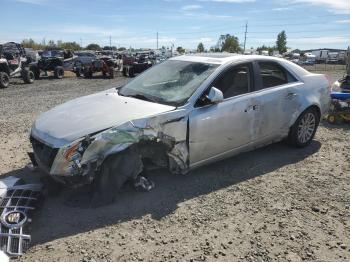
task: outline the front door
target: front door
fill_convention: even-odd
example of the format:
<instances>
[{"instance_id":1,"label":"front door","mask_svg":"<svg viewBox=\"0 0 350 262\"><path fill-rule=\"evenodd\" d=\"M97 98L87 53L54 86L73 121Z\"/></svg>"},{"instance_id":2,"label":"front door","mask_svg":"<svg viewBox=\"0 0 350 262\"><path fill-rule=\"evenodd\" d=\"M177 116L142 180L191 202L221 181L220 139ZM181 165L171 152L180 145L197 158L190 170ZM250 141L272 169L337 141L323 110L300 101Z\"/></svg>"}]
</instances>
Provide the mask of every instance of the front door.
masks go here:
<instances>
[{"instance_id":1,"label":"front door","mask_svg":"<svg viewBox=\"0 0 350 262\"><path fill-rule=\"evenodd\" d=\"M217 104L205 104L204 98L197 103L196 108L190 113L189 120L189 139L190 161L191 165L201 162L244 146L249 143L254 132L253 128L254 124L254 109L252 106L252 94L250 94L252 83L252 68L251 64L244 64L231 67L222 74L214 81L212 85L222 91L224 96L224 100Z\"/></svg>"}]
</instances>

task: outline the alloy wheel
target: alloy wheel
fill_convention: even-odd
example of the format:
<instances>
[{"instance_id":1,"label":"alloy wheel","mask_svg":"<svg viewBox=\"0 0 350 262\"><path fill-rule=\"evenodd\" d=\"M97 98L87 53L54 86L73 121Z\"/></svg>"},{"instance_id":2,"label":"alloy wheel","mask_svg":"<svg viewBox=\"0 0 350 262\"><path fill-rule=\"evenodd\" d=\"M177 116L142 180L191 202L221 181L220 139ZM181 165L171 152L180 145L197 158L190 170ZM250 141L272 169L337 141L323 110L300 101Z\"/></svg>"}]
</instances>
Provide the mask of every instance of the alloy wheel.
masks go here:
<instances>
[{"instance_id":1,"label":"alloy wheel","mask_svg":"<svg viewBox=\"0 0 350 262\"><path fill-rule=\"evenodd\" d=\"M316 127L316 118L314 114L309 112L310 113L305 114L301 120L300 120L297 133L298 139L301 143L305 143L309 141L312 137Z\"/></svg>"}]
</instances>

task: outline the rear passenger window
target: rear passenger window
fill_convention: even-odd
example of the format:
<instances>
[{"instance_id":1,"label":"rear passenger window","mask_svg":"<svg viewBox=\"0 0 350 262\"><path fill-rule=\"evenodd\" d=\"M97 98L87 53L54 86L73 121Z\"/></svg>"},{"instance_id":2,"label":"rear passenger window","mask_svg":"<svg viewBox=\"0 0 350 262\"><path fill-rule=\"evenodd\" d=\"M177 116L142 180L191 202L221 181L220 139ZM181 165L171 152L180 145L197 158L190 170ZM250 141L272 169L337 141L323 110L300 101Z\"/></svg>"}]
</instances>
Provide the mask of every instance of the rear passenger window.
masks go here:
<instances>
[{"instance_id":1,"label":"rear passenger window","mask_svg":"<svg viewBox=\"0 0 350 262\"><path fill-rule=\"evenodd\" d=\"M277 86L297 81L294 76L291 75L288 71L278 64L273 62L259 62L260 69L260 73L262 80L262 85L263 85L261 89Z\"/></svg>"}]
</instances>

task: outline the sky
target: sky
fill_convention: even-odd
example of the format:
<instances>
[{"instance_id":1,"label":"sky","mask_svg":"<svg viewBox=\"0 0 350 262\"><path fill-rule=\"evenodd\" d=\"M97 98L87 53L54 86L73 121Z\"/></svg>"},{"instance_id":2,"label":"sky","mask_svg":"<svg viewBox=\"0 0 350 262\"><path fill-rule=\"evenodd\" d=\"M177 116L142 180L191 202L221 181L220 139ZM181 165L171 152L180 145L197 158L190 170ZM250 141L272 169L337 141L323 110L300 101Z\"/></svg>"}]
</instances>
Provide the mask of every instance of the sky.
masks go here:
<instances>
[{"instance_id":1,"label":"sky","mask_svg":"<svg viewBox=\"0 0 350 262\"><path fill-rule=\"evenodd\" d=\"M274 45L279 32L285 29L287 36L287 47L303 49L322 48L339 48L346 49L350 44L350 0L126 0L25 0L0 0L0 43L11 41L20 42L24 39L30 38L40 42L52 40L74 41L85 46L90 43L96 43L102 46L109 46L111 39L111 44L118 47L149 48L157 48L157 31L159 46L176 47L181 46L188 49L195 49L200 41L208 49L215 44L221 34L229 34L237 36L243 48L246 25L247 23L246 48L255 48L262 45Z\"/></svg>"}]
</instances>

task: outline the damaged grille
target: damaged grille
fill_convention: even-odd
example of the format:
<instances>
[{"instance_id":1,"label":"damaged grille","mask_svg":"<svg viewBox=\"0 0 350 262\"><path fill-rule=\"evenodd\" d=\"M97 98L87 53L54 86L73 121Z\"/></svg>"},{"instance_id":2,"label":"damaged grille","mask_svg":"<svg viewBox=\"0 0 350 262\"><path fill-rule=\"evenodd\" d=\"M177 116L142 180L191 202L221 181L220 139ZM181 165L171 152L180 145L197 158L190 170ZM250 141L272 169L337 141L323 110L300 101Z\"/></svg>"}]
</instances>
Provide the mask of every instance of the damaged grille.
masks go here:
<instances>
[{"instance_id":1,"label":"damaged grille","mask_svg":"<svg viewBox=\"0 0 350 262\"><path fill-rule=\"evenodd\" d=\"M36 159L39 162L43 165L44 165L49 171L51 167L56 156L58 152L58 148L53 148L43 143L31 136L30 139Z\"/></svg>"},{"instance_id":2,"label":"damaged grille","mask_svg":"<svg viewBox=\"0 0 350 262\"><path fill-rule=\"evenodd\" d=\"M22 255L25 250L29 247L31 236L25 233L23 229L27 222L31 222L27 215L35 208L35 206L40 198L41 200L41 195L40 188L34 189L27 189L25 185L18 187L14 187L8 190L4 196L0 198L1 203L0 206L1 219L0 228L0 249L6 253L11 256L17 256ZM23 215L16 220L7 219L9 218L8 214L21 214Z\"/></svg>"}]
</instances>

